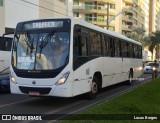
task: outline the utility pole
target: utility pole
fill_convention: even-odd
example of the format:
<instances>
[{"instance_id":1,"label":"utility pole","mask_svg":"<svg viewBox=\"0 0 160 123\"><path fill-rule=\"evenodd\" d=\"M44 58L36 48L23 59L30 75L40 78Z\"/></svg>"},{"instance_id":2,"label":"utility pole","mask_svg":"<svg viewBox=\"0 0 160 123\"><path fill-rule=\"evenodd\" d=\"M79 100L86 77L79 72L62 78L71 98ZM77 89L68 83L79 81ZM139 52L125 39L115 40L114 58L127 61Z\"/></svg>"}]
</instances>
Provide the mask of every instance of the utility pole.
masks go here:
<instances>
[{"instance_id":1,"label":"utility pole","mask_svg":"<svg viewBox=\"0 0 160 123\"><path fill-rule=\"evenodd\" d=\"M109 5L110 5L108 1L107 6L107 20L106 25L108 31L109 28Z\"/></svg>"}]
</instances>

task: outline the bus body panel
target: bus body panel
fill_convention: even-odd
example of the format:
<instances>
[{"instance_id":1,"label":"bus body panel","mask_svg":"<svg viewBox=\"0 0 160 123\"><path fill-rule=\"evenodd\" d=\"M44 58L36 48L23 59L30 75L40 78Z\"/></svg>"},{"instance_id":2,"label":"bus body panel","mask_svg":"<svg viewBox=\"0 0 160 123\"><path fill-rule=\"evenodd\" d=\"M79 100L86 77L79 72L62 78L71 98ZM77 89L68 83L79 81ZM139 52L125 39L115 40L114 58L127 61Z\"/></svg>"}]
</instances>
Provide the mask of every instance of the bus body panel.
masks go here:
<instances>
[{"instance_id":1,"label":"bus body panel","mask_svg":"<svg viewBox=\"0 0 160 123\"><path fill-rule=\"evenodd\" d=\"M129 42L132 42L138 45L140 45L140 43L135 42L123 36L119 36L119 34L111 33L113 32L107 31L103 32L104 30L95 26L82 21L78 21L75 19L71 19L70 43L69 60L69 62L67 66L54 78L45 78L47 79L41 78L25 78L17 77L15 73L14 72L13 68L11 68L11 72L13 77L17 80L17 84L13 84L12 79L10 83L11 93L24 94L20 90L19 86L22 86L28 88L51 88L51 91L47 94L42 94L42 96L50 96L67 97L71 97L85 93L91 91L91 86L94 75L96 72L100 72L102 76L102 88L111 85L124 81L128 79L129 75L130 68L133 68L135 78L139 76L142 72L143 71L138 69L142 66L142 59L129 58L125 58L119 57L118 58L114 57L104 56L100 56L96 57L91 60L88 61L74 70L73 69L73 64L75 63L73 60L73 48L74 26L78 24L91 29L97 30L102 33L105 34L118 37L124 39L129 40ZM64 73L69 71L70 73L67 79L64 84L60 85L56 85L55 83L61 78ZM33 84L33 81L36 81L36 84Z\"/></svg>"},{"instance_id":2,"label":"bus body panel","mask_svg":"<svg viewBox=\"0 0 160 123\"><path fill-rule=\"evenodd\" d=\"M119 81L120 81L122 80L118 80L117 77L120 79L122 78L118 77L123 75L121 75L122 73L122 59L120 58L104 57L103 60L104 58L104 83L102 84L104 88L105 87L113 84L115 84Z\"/></svg>"},{"instance_id":3,"label":"bus body panel","mask_svg":"<svg viewBox=\"0 0 160 123\"><path fill-rule=\"evenodd\" d=\"M74 71L74 80L78 80L79 81L74 81L73 84L73 94L76 95L77 95L88 92L91 90L91 85L93 77L96 72L101 72L103 75L103 61L101 59L103 58L101 57L97 58L96 58L88 62L80 67Z\"/></svg>"},{"instance_id":4,"label":"bus body panel","mask_svg":"<svg viewBox=\"0 0 160 123\"><path fill-rule=\"evenodd\" d=\"M65 84L60 85L56 85L56 82L61 78L62 74L63 73L67 72L69 69L70 68L69 65L62 71L63 72L54 78L46 78L42 79L41 77L41 79L35 78L27 78L17 77L15 73L12 73L11 76L13 76L15 78L16 82L16 84L11 81L13 80L10 80L10 89L12 93L19 94L27 94L27 95L30 93L23 93L20 89L20 87L33 88L35 88L35 92L37 91L36 88L51 88L50 92L47 94L40 94L40 96L50 96L67 97L72 97L73 95L72 87L73 81L70 80L72 80L71 75L72 77L72 73L70 73L70 75L66 81ZM11 66L10 71L13 71L13 69ZM32 82L36 82L35 84Z\"/></svg>"}]
</instances>

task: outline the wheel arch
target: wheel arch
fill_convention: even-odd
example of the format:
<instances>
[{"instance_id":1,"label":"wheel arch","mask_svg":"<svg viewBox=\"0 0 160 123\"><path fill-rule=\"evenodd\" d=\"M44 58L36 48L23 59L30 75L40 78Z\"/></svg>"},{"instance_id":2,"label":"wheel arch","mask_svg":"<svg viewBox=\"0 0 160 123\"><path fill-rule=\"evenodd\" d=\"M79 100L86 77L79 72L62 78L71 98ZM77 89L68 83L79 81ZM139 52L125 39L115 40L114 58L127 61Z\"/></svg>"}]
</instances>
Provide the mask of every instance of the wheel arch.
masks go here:
<instances>
[{"instance_id":1,"label":"wheel arch","mask_svg":"<svg viewBox=\"0 0 160 123\"><path fill-rule=\"evenodd\" d=\"M102 88L102 73L99 71L98 71L94 73L93 78L93 80L95 76L98 80L98 87L101 88Z\"/></svg>"}]
</instances>

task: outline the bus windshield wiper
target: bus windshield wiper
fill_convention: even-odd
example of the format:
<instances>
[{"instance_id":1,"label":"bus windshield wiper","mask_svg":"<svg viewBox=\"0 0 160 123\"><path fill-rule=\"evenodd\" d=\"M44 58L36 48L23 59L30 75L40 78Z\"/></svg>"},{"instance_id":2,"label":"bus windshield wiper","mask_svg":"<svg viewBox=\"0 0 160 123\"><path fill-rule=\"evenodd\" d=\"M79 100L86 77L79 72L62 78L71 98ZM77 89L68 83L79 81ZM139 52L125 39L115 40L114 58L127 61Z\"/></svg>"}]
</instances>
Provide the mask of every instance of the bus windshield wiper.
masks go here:
<instances>
[{"instance_id":1,"label":"bus windshield wiper","mask_svg":"<svg viewBox=\"0 0 160 123\"><path fill-rule=\"evenodd\" d=\"M50 38L51 40L51 35L52 37L55 33L55 31L53 31L50 33L42 40L40 46L39 44L40 49L40 53L39 58L41 58L42 49L48 44L49 40Z\"/></svg>"},{"instance_id":2,"label":"bus windshield wiper","mask_svg":"<svg viewBox=\"0 0 160 123\"><path fill-rule=\"evenodd\" d=\"M34 47L33 45L34 39L31 39L30 34L29 36L26 32L26 37L24 41L26 42L27 46L27 55L28 53L28 47L30 50L30 56L32 54Z\"/></svg>"}]
</instances>

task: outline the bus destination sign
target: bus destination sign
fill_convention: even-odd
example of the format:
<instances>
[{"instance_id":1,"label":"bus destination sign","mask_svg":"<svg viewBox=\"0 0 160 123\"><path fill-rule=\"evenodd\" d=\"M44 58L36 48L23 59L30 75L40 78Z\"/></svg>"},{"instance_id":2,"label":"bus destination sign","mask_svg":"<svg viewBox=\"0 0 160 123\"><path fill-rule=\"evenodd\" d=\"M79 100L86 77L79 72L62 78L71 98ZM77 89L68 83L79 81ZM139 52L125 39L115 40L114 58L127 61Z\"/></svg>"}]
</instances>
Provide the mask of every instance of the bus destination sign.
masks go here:
<instances>
[{"instance_id":1,"label":"bus destination sign","mask_svg":"<svg viewBox=\"0 0 160 123\"><path fill-rule=\"evenodd\" d=\"M59 27L63 27L63 21L44 21L42 22L38 22L26 23L24 26L26 30L34 29L47 28L52 28Z\"/></svg>"}]
</instances>

